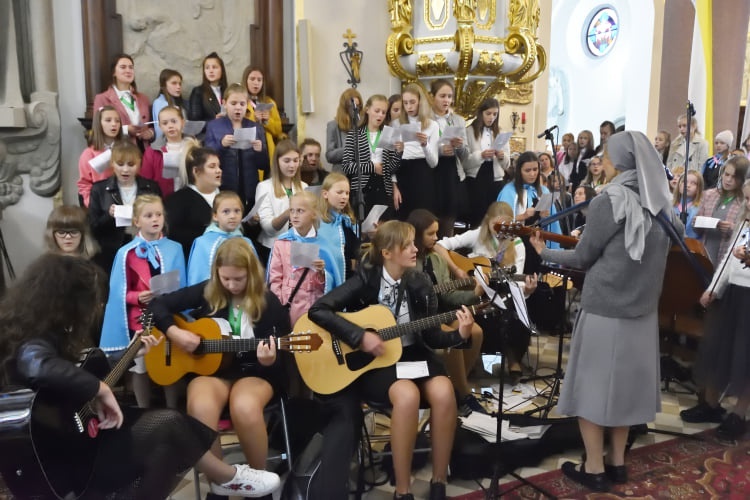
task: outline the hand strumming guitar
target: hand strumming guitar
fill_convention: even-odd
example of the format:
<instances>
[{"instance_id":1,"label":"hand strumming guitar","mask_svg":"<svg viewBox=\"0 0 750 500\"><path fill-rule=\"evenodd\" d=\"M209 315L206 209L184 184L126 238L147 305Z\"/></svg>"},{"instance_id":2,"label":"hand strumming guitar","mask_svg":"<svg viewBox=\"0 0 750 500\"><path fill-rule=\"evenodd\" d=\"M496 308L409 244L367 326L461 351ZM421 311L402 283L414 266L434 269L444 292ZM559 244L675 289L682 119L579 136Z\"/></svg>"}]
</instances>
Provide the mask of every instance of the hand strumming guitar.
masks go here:
<instances>
[{"instance_id":1,"label":"hand strumming guitar","mask_svg":"<svg viewBox=\"0 0 750 500\"><path fill-rule=\"evenodd\" d=\"M191 353L195 351L199 345L201 340L201 337L189 331L180 328L175 325L171 325L165 332L168 338L184 351Z\"/></svg>"},{"instance_id":2,"label":"hand strumming guitar","mask_svg":"<svg viewBox=\"0 0 750 500\"><path fill-rule=\"evenodd\" d=\"M366 329L362 338L360 345L361 350L376 356L382 355L385 349L384 343L382 339L375 330L370 329Z\"/></svg>"}]
</instances>

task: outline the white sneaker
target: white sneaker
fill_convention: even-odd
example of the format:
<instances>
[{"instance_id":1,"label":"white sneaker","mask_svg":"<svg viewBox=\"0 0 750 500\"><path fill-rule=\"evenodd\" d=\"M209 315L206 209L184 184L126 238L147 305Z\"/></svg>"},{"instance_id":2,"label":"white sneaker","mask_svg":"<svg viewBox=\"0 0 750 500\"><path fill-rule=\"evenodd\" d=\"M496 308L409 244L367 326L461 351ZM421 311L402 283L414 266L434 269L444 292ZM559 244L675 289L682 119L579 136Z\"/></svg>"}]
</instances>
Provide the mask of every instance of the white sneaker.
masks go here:
<instances>
[{"instance_id":1,"label":"white sneaker","mask_svg":"<svg viewBox=\"0 0 750 500\"><path fill-rule=\"evenodd\" d=\"M234 477L230 480L222 484L210 483L210 489L212 493L219 495L226 495L246 497L261 497L269 494L276 490L280 485L280 479L278 475L274 473L262 470L256 470L245 464L234 465L236 470Z\"/></svg>"}]
</instances>

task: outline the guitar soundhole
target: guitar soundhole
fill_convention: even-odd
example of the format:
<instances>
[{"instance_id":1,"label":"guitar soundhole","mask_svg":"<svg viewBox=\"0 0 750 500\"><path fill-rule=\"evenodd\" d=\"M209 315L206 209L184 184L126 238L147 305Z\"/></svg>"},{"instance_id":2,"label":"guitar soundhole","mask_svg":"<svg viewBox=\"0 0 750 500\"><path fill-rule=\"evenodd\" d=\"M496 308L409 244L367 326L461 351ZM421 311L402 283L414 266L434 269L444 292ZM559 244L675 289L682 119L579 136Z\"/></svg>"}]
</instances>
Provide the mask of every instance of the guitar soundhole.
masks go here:
<instances>
[{"instance_id":1,"label":"guitar soundhole","mask_svg":"<svg viewBox=\"0 0 750 500\"><path fill-rule=\"evenodd\" d=\"M90 438L96 438L98 434L99 430L98 426L99 422L97 418L93 418L88 421L87 426L87 433Z\"/></svg>"},{"instance_id":2,"label":"guitar soundhole","mask_svg":"<svg viewBox=\"0 0 750 500\"><path fill-rule=\"evenodd\" d=\"M374 360L374 356L370 354L363 351L354 351L346 354L346 363L349 370L355 371L363 368L370 364Z\"/></svg>"}]
</instances>

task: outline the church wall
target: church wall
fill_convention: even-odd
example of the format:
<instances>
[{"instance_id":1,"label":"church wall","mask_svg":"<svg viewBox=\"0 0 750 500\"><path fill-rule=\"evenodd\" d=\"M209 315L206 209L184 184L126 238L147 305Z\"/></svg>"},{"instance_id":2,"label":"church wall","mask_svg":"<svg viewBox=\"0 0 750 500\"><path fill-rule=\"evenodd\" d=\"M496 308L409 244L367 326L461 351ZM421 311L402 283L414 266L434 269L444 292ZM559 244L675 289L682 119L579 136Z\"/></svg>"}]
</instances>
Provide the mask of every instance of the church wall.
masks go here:
<instances>
[{"instance_id":1,"label":"church wall","mask_svg":"<svg viewBox=\"0 0 750 500\"><path fill-rule=\"evenodd\" d=\"M558 124L562 132L570 131L575 134L586 128L593 132L597 142L600 122L610 120L619 125L624 123L627 128L646 131L652 56L652 38L642 34L654 32L654 8L652 0L614 0L606 3L616 8L620 17L620 33L616 44L605 57L596 59L588 55L582 41L584 24L591 11L603 5L599 0L563 0L552 4L552 35L550 45L550 79L548 117L548 126Z\"/></svg>"}]
</instances>

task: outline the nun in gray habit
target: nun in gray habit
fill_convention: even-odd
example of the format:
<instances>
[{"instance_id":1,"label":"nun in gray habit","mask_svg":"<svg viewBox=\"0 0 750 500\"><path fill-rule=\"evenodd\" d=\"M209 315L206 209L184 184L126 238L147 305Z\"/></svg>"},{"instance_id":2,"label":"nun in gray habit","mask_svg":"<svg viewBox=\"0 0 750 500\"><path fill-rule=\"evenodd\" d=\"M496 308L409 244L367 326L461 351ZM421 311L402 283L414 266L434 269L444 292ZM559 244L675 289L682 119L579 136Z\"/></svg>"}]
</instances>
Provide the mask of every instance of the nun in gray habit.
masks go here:
<instances>
[{"instance_id":1,"label":"nun in gray habit","mask_svg":"<svg viewBox=\"0 0 750 500\"><path fill-rule=\"evenodd\" d=\"M624 454L629 426L653 421L660 408L660 384L657 310L667 256L671 243L667 233L654 217L664 211L681 234L685 229L673 214L667 180L659 155L643 132L625 131L614 135L608 140L603 162L609 183L592 201L588 210L586 230L574 250L548 250L537 232L530 240L543 260L587 271L581 302L582 307L574 328L569 359L558 407L560 413L577 417L586 451L586 462L579 466L570 462L563 463L562 470L570 478L594 490L607 491L613 482L627 482ZM611 433L611 448L604 462L603 453L604 432L607 427Z\"/></svg>"}]
</instances>

